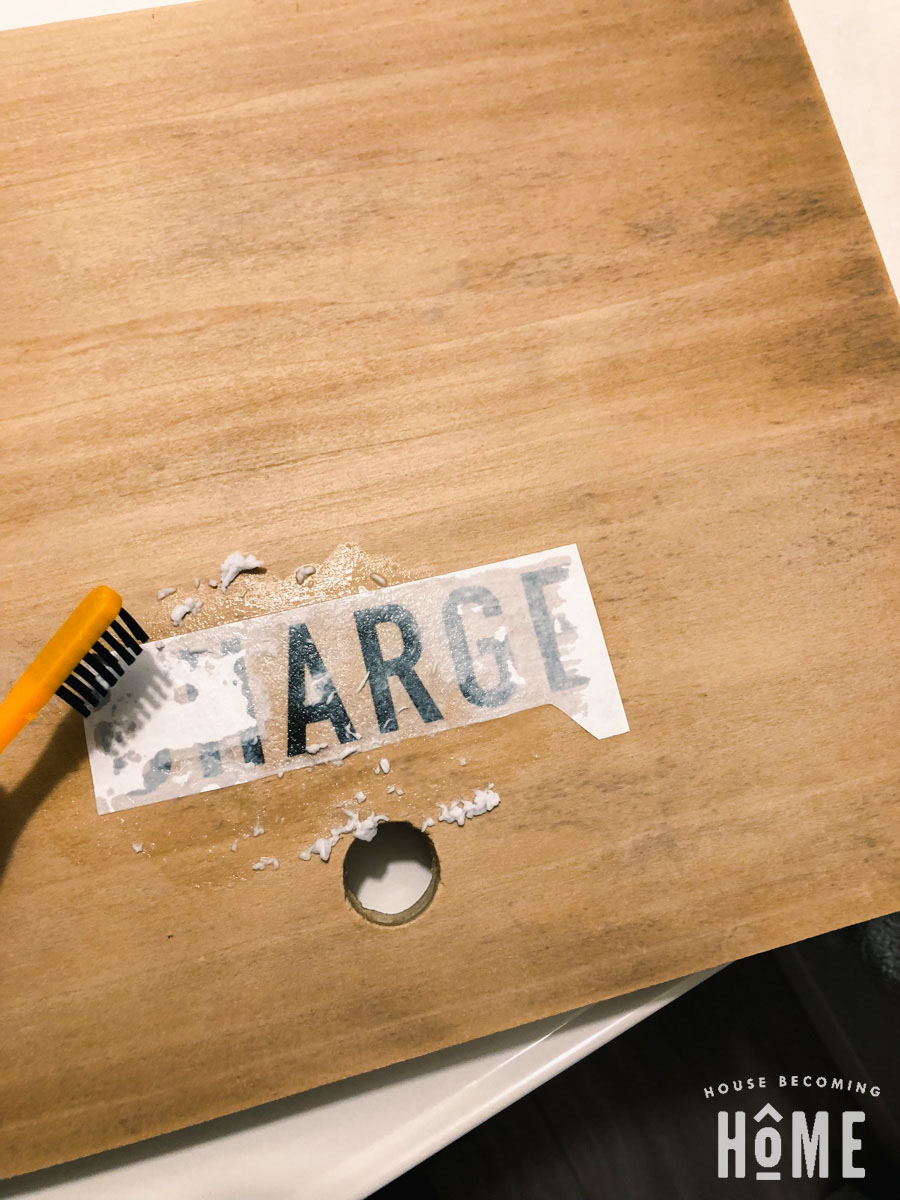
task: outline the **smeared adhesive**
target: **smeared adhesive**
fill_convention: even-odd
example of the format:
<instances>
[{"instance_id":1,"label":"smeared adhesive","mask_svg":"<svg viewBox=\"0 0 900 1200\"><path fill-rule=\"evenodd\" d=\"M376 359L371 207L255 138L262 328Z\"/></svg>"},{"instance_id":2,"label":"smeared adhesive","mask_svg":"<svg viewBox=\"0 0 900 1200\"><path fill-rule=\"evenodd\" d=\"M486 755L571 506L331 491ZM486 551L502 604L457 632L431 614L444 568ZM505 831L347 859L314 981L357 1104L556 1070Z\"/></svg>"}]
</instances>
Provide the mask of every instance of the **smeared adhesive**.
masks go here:
<instances>
[{"instance_id":1,"label":"smeared adhesive","mask_svg":"<svg viewBox=\"0 0 900 1200\"><path fill-rule=\"evenodd\" d=\"M132 848L135 853L141 853L143 849L143 842L132 842Z\"/></svg>"},{"instance_id":2,"label":"smeared adhesive","mask_svg":"<svg viewBox=\"0 0 900 1200\"><path fill-rule=\"evenodd\" d=\"M435 820L431 817L427 817L423 822L421 827L421 831L424 832L431 827L435 825Z\"/></svg>"},{"instance_id":3,"label":"smeared adhesive","mask_svg":"<svg viewBox=\"0 0 900 1200\"><path fill-rule=\"evenodd\" d=\"M298 583L302 585L306 579L316 573L316 567L311 565L305 565L298 568L295 576Z\"/></svg>"},{"instance_id":4,"label":"smeared adhesive","mask_svg":"<svg viewBox=\"0 0 900 1200\"><path fill-rule=\"evenodd\" d=\"M257 837L265 833L265 831L258 818L251 830L253 837Z\"/></svg>"},{"instance_id":5,"label":"smeared adhesive","mask_svg":"<svg viewBox=\"0 0 900 1200\"><path fill-rule=\"evenodd\" d=\"M176 588L172 587L163 587L158 590L157 595L158 602L175 593Z\"/></svg>"}]
</instances>

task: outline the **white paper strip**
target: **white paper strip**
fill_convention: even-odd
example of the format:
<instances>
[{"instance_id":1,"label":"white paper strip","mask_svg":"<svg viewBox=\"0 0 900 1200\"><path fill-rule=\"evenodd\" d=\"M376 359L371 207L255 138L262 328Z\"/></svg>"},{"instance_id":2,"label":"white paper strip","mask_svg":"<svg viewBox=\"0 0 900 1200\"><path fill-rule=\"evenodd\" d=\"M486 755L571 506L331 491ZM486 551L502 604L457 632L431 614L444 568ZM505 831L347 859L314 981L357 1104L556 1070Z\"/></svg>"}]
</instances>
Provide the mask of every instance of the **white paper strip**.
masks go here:
<instances>
[{"instance_id":1,"label":"white paper strip","mask_svg":"<svg viewBox=\"0 0 900 1200\"><path fill-rule=\"evenodd\" d=\"M577 547L571 546L483 567L381 589L151 643L106 701L85 723L98 812L109 812L250 781L431 733L493 719L552 703L598 739L627 731L627 722Z\"/></svg>"},{"instance_id":2,"label":"white paper strip","mask_svg":"<svg viewBox=\"0 0 900 1200\"><path fill-rule=\"evenodd\" d=\"M105 15L109 15L138 10L149 10L192 2L194 0L155 0L155 4L147 0L0 0L0 31Z\"/></svg>"}]
</instances>

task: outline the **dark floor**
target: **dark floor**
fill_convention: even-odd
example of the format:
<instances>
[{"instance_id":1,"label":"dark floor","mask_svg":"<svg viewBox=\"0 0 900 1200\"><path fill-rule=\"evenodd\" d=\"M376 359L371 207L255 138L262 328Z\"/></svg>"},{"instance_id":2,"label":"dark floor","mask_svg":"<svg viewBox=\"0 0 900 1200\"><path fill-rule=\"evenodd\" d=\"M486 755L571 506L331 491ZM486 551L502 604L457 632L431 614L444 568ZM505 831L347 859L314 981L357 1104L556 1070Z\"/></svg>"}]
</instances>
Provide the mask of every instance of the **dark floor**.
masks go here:
<instances>
[{"instance_id":1,"label":"dark floor","mask_svg":"<svg viewBox=\"0 0 900 1200\"><path fill-rule=\"evenodd\" d=\"M796 961L768 953L731 966L375 1194L379 1200L686 1200L768 1197L894 1200L900 1196L900 1173L890 1160L889 1131L898 1116L898 1091L883 1084L880 1097L846 1095L832 1090L778 1089L779 1075L842 1077L880 1085L878 1046L897 1046L896 1000L869 1006L866 999L872 979L847 987L847 969L866 974L859 960L847 959L842 942L838 960L827 966L825 985L815 990L829 992L827 972L839 972L853 1012L823 1015L797 978ZM831 1124L829 1178L792 1179L790 1152L786 1151L780 1181L756 1181L753 1116L767 1102L785 1116L779 1129L788 1141L791 1112L829 1110ZM717 1112L744 1108L750 1134L747 1179L717 1178ZM865 1167L865 1178L843 1180L840 1134L841 1112L848 1107L866 1112L866 1120L853 1131L863 1142L854 1162ZM706 1099L704 1086L762 1076L770 1081L766 1090ZM853 1056L854 1032L847 1024L867 1027L876 1061L860 1061ZM885 1026L872 1031L874 1019Z\"/></svg>"}]
</instances>

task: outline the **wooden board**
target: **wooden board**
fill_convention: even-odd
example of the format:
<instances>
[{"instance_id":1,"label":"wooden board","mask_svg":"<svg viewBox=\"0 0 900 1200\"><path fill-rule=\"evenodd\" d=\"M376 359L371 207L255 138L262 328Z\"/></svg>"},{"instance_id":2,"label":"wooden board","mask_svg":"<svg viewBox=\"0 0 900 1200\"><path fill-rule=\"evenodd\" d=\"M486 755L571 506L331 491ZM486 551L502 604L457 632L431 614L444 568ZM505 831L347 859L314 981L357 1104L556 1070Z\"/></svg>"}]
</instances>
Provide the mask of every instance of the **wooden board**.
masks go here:
<instances>
[{"instance_id":1,"label":"wooden board","mask_svg":"<svg viewBox=\"0 0 900 1200\"><path fill-rule=\"evenodd\" d=\"M264 556L270 575L245 585L244 612L288 604L291 571L349 542L416 578L576 542L584 561L633 731L597 742L551 708L404 744L393 757L410 815L490 779L503 803L484 820L435 830L442 886L424 915L395 930L371 925L344 902L340 846L330 864L295 860L336 798L371 778L372 762L190 798L115 817L96 816L80 721L54 704L1 760L0 1162L6 1175L137 1139L900 907L897 871L896 486L900 321L844 158L785 4L708 1L607 4L210 2L2 35L0 53L3 496L2 680L8 683L89 585L108 580L157 634L168 624L155 589L208 576L233 548ZM262 812L283 869L252 875L229 845Z\"/></svg>"}]
</instances>

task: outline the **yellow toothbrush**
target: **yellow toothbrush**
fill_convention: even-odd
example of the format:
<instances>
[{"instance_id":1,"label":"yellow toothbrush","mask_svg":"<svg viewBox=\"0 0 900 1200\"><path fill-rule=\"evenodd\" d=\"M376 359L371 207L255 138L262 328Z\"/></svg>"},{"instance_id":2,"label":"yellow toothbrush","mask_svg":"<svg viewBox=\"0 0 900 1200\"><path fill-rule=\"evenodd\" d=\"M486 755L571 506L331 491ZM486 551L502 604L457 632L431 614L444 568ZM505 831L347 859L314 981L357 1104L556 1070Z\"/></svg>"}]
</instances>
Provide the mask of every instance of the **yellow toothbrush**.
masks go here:
<instances>
[{"instance_id":1,"label":"yellow toothbrush","mask_svg":"<svg viewBox=\"0 0 900 1200\"><path fill-rule=\"evenodd\" d=\"M31 721L55 693L84 717L98 706L118 679L141 652L148 636L137 621L123 608L121 596L108 586L98 586L84 598L23 673L0 706L0 752Z\"/></svg>"}]
</instances>

